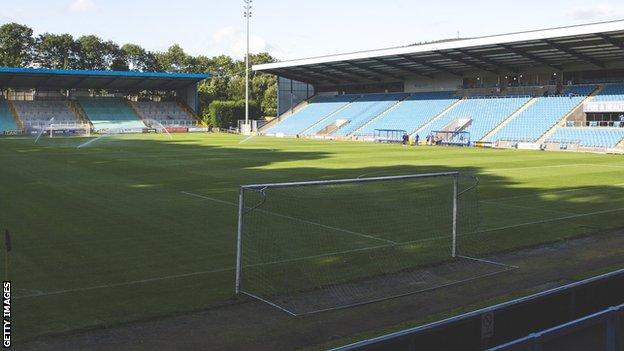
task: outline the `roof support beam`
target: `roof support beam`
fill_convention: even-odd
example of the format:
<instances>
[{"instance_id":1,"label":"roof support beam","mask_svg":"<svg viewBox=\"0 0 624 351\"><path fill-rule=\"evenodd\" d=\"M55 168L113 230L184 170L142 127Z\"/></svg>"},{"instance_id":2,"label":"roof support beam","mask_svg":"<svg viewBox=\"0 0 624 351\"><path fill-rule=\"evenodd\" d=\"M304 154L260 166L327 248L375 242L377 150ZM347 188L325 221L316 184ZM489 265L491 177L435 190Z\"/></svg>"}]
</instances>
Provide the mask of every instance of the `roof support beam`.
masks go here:
<instances>
[{"instance_id":1,"label":"roof support beam","mask_svg":"<svg viewBox=\"0 0 624 351\"><path fill-rule=\"evenodd\" d=\"M408 67L402 66L399 64L391 62L386 61L380 58L371 58L375 61L393 68L398 69L404 72L411 74L413 74L431 79L433 78L432 76L424 73L418 70Z\"/></svg>"},{"instance_id":2,"label":"roof support beam","mask_svg":"<svg viewBox=\"0 0 624 351\"><path fill-rule=\"evenodd\" d=\"M341 84L345 82L353 83L357 83L361 82L357 79L349 78L349 76L332 75L320 69L315 68L311 67L306 67L305 69L311 72L317 76L322 78L322 79L330 82L336 84Z\"/></svg>"},{"instance_id":3,"label":"roof support beam","mask_svg":"<svg viewBox=\"0 0 624 351\"><path fill-rule=\"evenodd\" d=\"M624 50L624 41L617 39L614 38L602 33L599 33L596 35L600 37L610 44Z\"/></svg>"},{"instance_id":4,"label":"roof support beam","mask_svg":"<svg viewBox=\"0 0 624 351\"><path fill-rule=\"evenodd\" d=\"M365 66L366 65L358 64L348 61L346 61L346 63L356 68L358 68L369 72L375 75L379 75L381 79L384 76L393 78L401 81L405 78L403 77L402 77L387 73L377 69Z\"/></svg>"},{"instance_id":5,"label":"roof support beam","mask_svg":"<svg viewBox=\"0 0 624 351\"><path fill-rule=\"evenodd\" d=\"M291 70L285 71L275 70L273 73L281 77L306 83L316 85L314 84L318 84L321 82L319 80L309 75L305 74L301 74L298 72L294 72Z\"/></svg>"},{"instance_id":6,"label":"roof support beam","mask_svg":"<svg viewBox=\"0 0 624 351\"><path fill-rule=\"evenodd\" d=\"M437 64L425 61L426 60L417 59L407 55L403 54L404 55L397 55L408 61L427 67L440 71L445 72L458 77L462 77L464 76L460 73Z\"/></svg>"},{"instance_id":7,"label":"roof support beam","mask_svg":"<svg viewBox=\"0 0 624 351\"><path fill-rule=\"evenodd\" d=\"M447 59L461 63L470 67L471 67L488 72L498 74L501 73L497 71L486 66L466 60L457 56L451 55L447 53L440 51L436 51L436 53Z\"/></svg>"},{"instance_id":8,"label":"roof support beam","mask_svg":"<svg viewBox=\"0 0 624 351\"><path fill-rule=\"evenodd\" d=\"M351 71L350 70L328 64L323 64L323 66L327 67L327 68L335 70L342 73L342 74L353 77L357 79L365 79L371 81L378 82L382 79L376 76L370 76L355 72ZM359 80L356 81L359 82Z\"/></svg>"},{"instance_id":9,"label":"roof support beam","mask_svg":"<svg viewBox=\"0 0 624 351\"><path fill-rule=\"evenodd\" d=\"M576 58L581 60L592 64L601 68L605 68L605 64L598 60L592 58L575 50L554 42L551 40L546 39L542 41L549 46L560 51L568 54Z\"/></svg>"},{"instance_id":10,"label":"roof support beam","mask_svg":"<svg viewBox=\"0 0 624 351\"><path fill-rule=\"evenodd\" d=\"M535 55L507 44L500 44L500 46L518 55L529 59L538 63L546 66L556 71L560 71L564 69L560 66L552 63Z\"/></svg>"},{"instance_id":11,"label":"roof support beam","mask_svg":"<svg viewBox=\"0 0 624 351\"><path fill-rule=\"evenodd\" d=\"M492 59L487 58L482 55L475 53L468 52L467 50L461 49L456 49L456 51L460 52L466 56L474 58L480 61L494 66L498 68L497 69L515 73L519 73L519 70L517 68L504 65L499 63Z\"/></svg>"}]
</instances>

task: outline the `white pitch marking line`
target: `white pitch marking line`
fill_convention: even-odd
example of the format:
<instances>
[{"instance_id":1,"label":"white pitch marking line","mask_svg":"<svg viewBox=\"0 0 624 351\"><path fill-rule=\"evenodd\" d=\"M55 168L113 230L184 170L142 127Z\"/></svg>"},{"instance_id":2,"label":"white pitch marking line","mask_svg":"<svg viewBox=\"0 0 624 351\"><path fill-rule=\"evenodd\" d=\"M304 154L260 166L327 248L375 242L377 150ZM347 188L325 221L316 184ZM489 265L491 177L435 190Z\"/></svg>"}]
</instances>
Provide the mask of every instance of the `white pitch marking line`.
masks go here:
<instances>
[{"instance_id":1,"label":"white pitch marking line","mask_svg":"<svg viewBox=\"0 0 624 351\"><path fill-rule=\"evenodd\" d=\"M247 137L239 142L238 144L242 144L245 143L250 140L255 136L251 135Z\"/></svg>"},{"instance_id":2,"label":"white pitch marking line","mask_svg":"<svg viewBox=\"0 0 624 351\"><path fill-rule=\"evenodd\" d=\"M216 273L235 270L234 266L228 268L224 268L206 271L201 271L183 274L152 278L121 283L113 284L107 284L82 288L54 291L45 293L20 296L13 298L19 299L43 296L63 294L67 293L92 290L117 287L125 286L150 282L173 279L205 274ZM411 241L354 249L292 259L267 262L244 266L245 267L252 267L293 262L331 256L390 247L397 245L405 245L422 242L443 239L450 239L450 236L441 236ZM458 236L464 236L518 227L580 217L620 211L624 211L624 207L620 208L602 211L598 211L582 214L561 217L538 221L521 223L519 224L460 234Z\"/></svg>"},{"instance_id":3,"label":"white pitch marking line","mask_svg":"<svg viewBox=\"0 0 624 351\"><path fill-rule=\"evenodd\" d=\"M332 230L346 233L366 238L384 242L394 244L398 243L397 242L390 240L377 237L345 229L330 226L319 223L285 215L274 212L258 209L258 211L267 214L274 216L288 219L304 223L313 225ZM203 199L214 201L220 203L238 207L238 204L233 202L225 201L193 193L182 191L183 194Z\"/></svg>"}]
</instances>

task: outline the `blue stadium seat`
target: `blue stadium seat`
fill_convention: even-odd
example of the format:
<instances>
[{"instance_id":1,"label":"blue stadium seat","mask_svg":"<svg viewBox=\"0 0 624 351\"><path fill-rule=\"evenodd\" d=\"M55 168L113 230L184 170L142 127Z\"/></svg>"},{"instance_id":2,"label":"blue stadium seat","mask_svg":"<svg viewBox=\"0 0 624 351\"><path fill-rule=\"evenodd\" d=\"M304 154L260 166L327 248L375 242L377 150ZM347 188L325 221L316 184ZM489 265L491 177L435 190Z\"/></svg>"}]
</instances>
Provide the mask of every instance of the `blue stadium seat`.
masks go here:
<instances>
[{"instance_id":1,"label":"blue stadium seat","mask_svg":"<svg viewBox=\"0 0 624 351\"><path fill-rule=\"evenodd\" d=\"M139 131L145 128L145 124L141 121L125 99L117 98L80 98L79 102L87 116L93 125L95 131L107 131L111 132L132 131Z\"/></svg>"},{"instance_id":2,"label":"blue stadium seat","mask_svg":"<svg viewBox=\"0 0 624 351\"><path fill-rule=\"evenodd\" d=\"M606 84L602 90L594 97L593 101L624 101L624 84Z\"/></svg>"},{"instance_id":3,"label":"blue stadium seat","mask_svg":"<svg viewBox=\"0 0 624 351\"><path fill-rule=\"evenodd\" d=\"M534 142L538 139L566 115L582 102L595 88L595 86L575 86L566 90L566 94L571 93L575 95L561 96L541 97L526 109L516 116L507 124L490 137L489 141L509 140Z\"/></svg>"},{"instance_id":4,"label":"blue stadium seat","mask_svg":"<svg viewBox=\"0 0 624 351\"><path fill-rule=\"evenodd\" d=\"M453 92L429 92L427 93L414 93L408 98L402 101L397 107L390 110L373 121L357 132L358 136L373 136L375 129L381 129L404 130L409 134L416 130L457 101L459 99L453 96Z\"/></svg>"},{"instance_id":5,"label":"blue stadium seat","mask_svg":"<svg viewBox=\"0 0 624 351\"><path fill-rule=\"evenodd\" d=\"M299 134L327 116L342 108L352 101L360 97L359 95L341 95L339 96L318 96L312 99L307 106L296 112L291 116L286 118L275 125L267 129L265 133L270 135L274 134L295 135Z\"/></svg>"},{"instance_id":6,"label":"blue stadium seat","mask_svg":"<svg viewBox=\"0 0 624 351\"><path fill-rule=\"evenodd\" d=\"M446 126L459 119L472 119L472 124L464 130L469 132L472 141L476 141L481 139L499 124L507 117L516 111L529 101L530 97L523 97L511 96L509 97L489 97L469 98L462 100L459 104L426 127L418 131L421 139L432 132L441 130Z\"/></svg>"},{"instance_id":7,"label":"blue stadium seat","mask_svg":"<svg viewBox=\"0 0 624 351\"><path fill-rule=\"evenodd\" d=\"M18 128L12 114L9 109L7 104L5 100L0 99L0 132L14 131L18 130Z\"/></svg>"},{"instance_id":8,"label":"blue stadium seat","mask_svg":"<svg viewBox=\"0 0 624 351\"><path fill-rule=\"evenodd\" d=\"M624 139L624 128L608 127L560 127L551 135L545 140L548 142L577 143L582 146L586 147L609 148L615 147L620 142Z\"/></svg>"}]
</instances>

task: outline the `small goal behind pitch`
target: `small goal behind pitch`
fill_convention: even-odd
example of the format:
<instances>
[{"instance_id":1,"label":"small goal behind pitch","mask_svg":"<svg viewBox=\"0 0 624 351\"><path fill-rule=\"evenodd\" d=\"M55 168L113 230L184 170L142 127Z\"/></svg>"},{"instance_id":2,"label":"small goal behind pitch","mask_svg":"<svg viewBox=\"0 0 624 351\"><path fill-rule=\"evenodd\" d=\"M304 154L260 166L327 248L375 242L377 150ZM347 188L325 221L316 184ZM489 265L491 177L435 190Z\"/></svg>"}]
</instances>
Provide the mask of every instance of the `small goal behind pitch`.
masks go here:
<instances>
[{"instance_id":1,"label":"small goal behind pitch","mask_svg":"<svg viewBox=\"0 0 624 351\"><path fill-rule=\"evenodd\" d=\"M304 182L247 185L240 187L236 281L236 292L256 298L293 315L298 315L348 307L425 291L500 273L515 267L491 261L482 256L489 251L483 241L463 239L478 232L477 180L473 177L465 177L456 172Z\"/></svg>"}]
</instances>

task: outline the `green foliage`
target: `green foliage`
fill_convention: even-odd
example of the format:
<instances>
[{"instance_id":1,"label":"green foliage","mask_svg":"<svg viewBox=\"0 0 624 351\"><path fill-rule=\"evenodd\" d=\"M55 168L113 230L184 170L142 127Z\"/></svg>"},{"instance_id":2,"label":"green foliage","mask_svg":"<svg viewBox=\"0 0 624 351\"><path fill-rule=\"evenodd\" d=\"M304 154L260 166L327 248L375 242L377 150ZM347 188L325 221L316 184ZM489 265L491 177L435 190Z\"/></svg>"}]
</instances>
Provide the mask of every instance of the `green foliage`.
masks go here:
<instances>
[{"instance_id":1,"label":"green foliage","mask_svg":"<svg viewBox=\"0 0 624 351\"><path fill-rule=\"evenodd\" d=\"M245 119L245 100L225 101L216 100L211 102L207 109L204 110L203 118L210 126L222 128L236 127L239 120ZM261 113L258 103L255 101L250 101L249 106L249 119L257 119L260 117Z\"/></svg>"},{"instance_id":2,"label":"green foliage","mask_svg":"<svg viewBox=\"0 0 624 351\"><path fill-rule=\"evenodd\" d=\"M41 67L48 68L58 68L67 69L73 67L75 64L76 59L75 55L76 51L76 44L73 37L69 34L63 34L59 35L48 33L41 34L36 40L35 45L36 56L35 60Z\"/></svg>"},{"instance_id":3,"label":"green foliage","mask_svg":"<svg viewBox=\"0 0 624 351\"><path fill-rule=\"evenodd\" d=\"M34 46L35 42L33 36L33 30L26 26L15 23L10 23L0 26L0 66L11 67L23 67L28 65L32 62L34 51Z\"/></svg>"}]
</instances>

